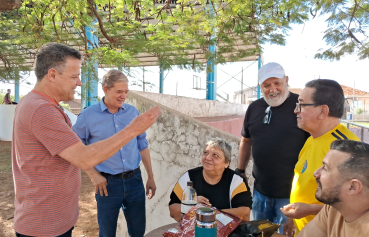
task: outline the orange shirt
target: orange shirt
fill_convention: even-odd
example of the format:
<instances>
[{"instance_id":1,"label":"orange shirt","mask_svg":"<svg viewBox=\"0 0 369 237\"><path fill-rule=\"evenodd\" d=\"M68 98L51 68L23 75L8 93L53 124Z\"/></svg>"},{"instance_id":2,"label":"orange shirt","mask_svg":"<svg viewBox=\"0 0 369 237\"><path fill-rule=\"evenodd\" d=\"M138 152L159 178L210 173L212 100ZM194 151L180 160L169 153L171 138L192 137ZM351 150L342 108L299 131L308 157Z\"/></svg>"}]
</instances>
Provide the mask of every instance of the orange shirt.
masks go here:
<instances>
[{"instance_id":1,"label":"orange shirt","mask_svg":"<svg viewBox=\"0 0 369 237\"><path fill-rule=\"evenodd\" d=\"M324 205L322 209L318 214L312 221L316 225L307 225L301 231L299 236L314 236L317 227L328 237L365 237L369 236L369 213L365 214L356 220L350 223L346 222L342 215L333 207L328 205Z\"/></svg>"},{"instance_id":2,"label":"orange shirt","mask_svg":"<svg viewBox=\"0 0 369 237\"><path fill-rule=\"evenodd\" d=\"M15 203L14 226L15 231L23 235L36 236L57 236L66 232L73 227L78 218L78 199L81 181L80 170L69 162L57 155L61 151L81 141L72 130L70 121L65 114L58 106L55 100L34 90L21 99L15 111L15 116L13 128L12 159L13 174L15 191Z\"/></svg>"}]
</instances>

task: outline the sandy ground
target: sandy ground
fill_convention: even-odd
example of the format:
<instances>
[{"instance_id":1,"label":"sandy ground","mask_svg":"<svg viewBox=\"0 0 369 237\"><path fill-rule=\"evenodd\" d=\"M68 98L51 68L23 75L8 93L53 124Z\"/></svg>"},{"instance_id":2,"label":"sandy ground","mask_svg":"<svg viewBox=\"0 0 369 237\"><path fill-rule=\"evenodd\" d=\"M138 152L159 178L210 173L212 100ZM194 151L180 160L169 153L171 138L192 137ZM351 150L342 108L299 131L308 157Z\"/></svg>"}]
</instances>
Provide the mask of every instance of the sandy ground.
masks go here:
<instances>
[{"instance_id":1,"label":"sandy ground","mask_svg":"<svg viewBox=\"0 0 369 237\"><path fill-rule=\"evenodd\" d=\"M13 226L14 204L14 189L11 168L11 142L4 142L0 141L0 213L0 237L15 237ZM94 188L88 176L82 171L82 183L79 203L80 215L73 232L73 237L90 237L98 236L98 226L96 216L97 215L96 208L96 202L94 196Z\"/></svg>"}]
</instances>

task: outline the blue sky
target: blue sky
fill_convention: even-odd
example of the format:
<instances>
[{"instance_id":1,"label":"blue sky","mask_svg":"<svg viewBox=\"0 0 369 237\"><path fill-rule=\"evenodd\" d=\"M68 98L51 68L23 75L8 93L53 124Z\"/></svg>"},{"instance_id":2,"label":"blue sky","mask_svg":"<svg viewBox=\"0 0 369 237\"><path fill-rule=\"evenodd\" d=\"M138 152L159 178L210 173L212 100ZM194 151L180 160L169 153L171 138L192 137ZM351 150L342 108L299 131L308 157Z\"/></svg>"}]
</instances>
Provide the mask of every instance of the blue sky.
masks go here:
<instances>
[{"instance_id":1,"label":"blue sky","mask_svg":"<svg viewBox=\"0 0 369 237\"><path fill-rule=\"evenodd\" d=\"M354 55L345 56L339 61L330 61L314 59L315 53L321 48L327 48L326 43L323 39L323 33L327 25L321 17L308 22L303 25L293 25L293 29L289 32L289 36L286 37L287 41L285 46L271 45L264 45L264 63L272 62L276 62L282 65L290 79L289 83L292 88L303 88L305 83L311 80L319 78L329 79L333 79L346 86L354 87L362 90L369 91L369 60L360 60ZM241 72L243 66L244 70L244 83L249 86L253 86L257 84L257 62L237 62L224 65L218 65L217 76L218 93L224 96L228 94L232 100L234 92L241 89ZM201 78L202 87L205 88L206 75L205 72L199 73L188 70L180 70L176 68L165 73L166 77L164 87L164 93L167 94L192 97L202 99L206 97L206 90L193 90L193 76L195 75ZM159 92L159 71L158 67L146 67L145 80L153 84L152 88L147 88L147 91L155 92ZM27 94L33 86L22 83L20 91L20 94ZM142 78L142 69L135 67L136 74L136 78L130 78L131 82ZM14 88L14 85L0 83L0 89ZM142 87L131 85L130 90L142 90ZM35 77L31 76L28 81L33 85L36 81ZM104 73L103 68L99 72L100 79ZM103 90L99 89L99 96L103 96ZM233 75L237 80L233 79L229 80Z\"/></svg>"}]
</instances>

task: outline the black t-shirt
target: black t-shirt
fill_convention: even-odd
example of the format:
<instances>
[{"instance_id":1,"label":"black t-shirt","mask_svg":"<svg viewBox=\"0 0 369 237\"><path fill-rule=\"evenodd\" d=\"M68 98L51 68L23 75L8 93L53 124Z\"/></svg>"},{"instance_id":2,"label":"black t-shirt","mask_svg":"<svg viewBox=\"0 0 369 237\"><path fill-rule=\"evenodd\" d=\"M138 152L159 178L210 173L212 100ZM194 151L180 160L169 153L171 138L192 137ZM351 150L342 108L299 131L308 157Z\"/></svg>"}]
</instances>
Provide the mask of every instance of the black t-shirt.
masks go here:
<instances>
[{"instance_id":1,"label":"black t-shirt","mask_svg":"<svg viewBox=\"0 0 369 237\"><path fill-rule=\"evenodd\" d=\"M294 173L294 167L298 160L298 155L306 140L310 135L306 132L298 128L296 114L294 114L294 110L298 101L298 94L291 93L284 103L276 107L271 107L271 116L269 124L264 124L263 120L266 115L265 110L269 106L263 98L254 101L248 108L245 117L243 128L241 133L244 138L251 138L252 148L252 154L254 163L253 168L253 175L255 179L254 188L262 194L268 197L275 198L289 198L291 190Z\"/></svg>"},{"instance_id":2,"label":"black t-shirt","mask_svg":"<svg viewBox=\"0 0 369 237\"><path fill-rule=\"evenodd\" d=\"M215 185L208 184L205 180L203 176L203 168L202 166L187 171L179 180L176 184L170 196L170 200L169 205L176 203L181 203L182 194L187 185L187 181L193 181L193 187L196 191L198 196L203 196L208 199L211 204L215 207L219 209L224 209L235 208L245 206L251 209L252 203L251 193L249 188L244 179L234 171L228 168L224 170L221 180Z\"/></svg>"}]
</instances>

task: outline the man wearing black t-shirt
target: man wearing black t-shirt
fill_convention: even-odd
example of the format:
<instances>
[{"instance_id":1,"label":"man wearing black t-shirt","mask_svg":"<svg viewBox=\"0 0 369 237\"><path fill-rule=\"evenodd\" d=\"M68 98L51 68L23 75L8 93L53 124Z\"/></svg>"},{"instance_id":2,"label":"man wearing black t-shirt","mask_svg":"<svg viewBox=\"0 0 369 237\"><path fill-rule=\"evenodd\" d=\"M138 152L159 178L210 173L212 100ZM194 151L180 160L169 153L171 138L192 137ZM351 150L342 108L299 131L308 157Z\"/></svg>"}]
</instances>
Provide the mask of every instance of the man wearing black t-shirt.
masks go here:
<instances>
[{"instance_id":1,"label":"man wearing black t-shirt","mask_svg":"<svg viewBox=\"0 0 369 237\"><path fill-rule=\"evenodd\" d=\"M248 108L245 117L243 128L241 133L242 137L239 150L238 169L235 170L240 173L244 173L252 153L254 163L252 172L255 179L254 186L252 211L254 219L267 219L271 221L282 225L279 232L283 234L283 226L287 219L280 211L280 207L290 203L290 195L294 173L294 167L298 160L298 156L309 134L298 128L297 123L296 116L294 112L298 99L298 95L288 91L288 78L285 74L283 67L276 63L268 63L259 69L258 76L259 85L263 93L264 97L253 102Z\"/></svg>"}]
</instances>

